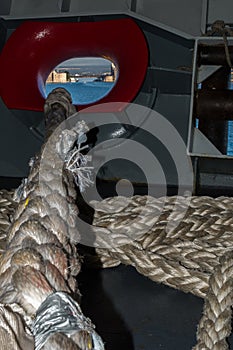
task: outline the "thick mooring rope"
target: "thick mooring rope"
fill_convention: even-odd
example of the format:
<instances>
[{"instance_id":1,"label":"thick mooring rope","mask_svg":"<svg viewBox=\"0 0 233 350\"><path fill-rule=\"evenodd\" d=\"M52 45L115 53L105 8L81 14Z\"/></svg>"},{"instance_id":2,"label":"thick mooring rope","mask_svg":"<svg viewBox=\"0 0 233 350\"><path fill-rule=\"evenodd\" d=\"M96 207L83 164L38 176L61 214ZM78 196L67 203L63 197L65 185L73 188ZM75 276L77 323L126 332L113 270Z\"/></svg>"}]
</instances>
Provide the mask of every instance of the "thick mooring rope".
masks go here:
<instances>
[{"instance_id":1,"label":"thick mooring rope","mask_svg":"<svg viewBox=\"0 0 233 350\"><path fill-rule=\"evenodd\" d=\"M138 272L157 282L162 283L186 292L190 292L205 299L204 313L198 328L198 343L194 350L208 349L212 350L229 349L225 338L230 335L231 327L232 286L233 260L233 237L232 233L233 221L233 199L226 197L213 198L207 197L192 197L186 214L180 223L172 231L167 231L167 226L172 217L173 204L178 201L181 213L185 205L186 198L168 197L162 210L161 208L164 198L160 199L136 196L130 199L126 198L108 198L101 202L92 202L95 209L94 226L104 227L106 236L110 235L119 245L127 239L127 226L132 222L130 226L131 238L135 234L135 240L125 245L113 246L109 249L96 249L99 259L104 267L116 266L121 263L134 266ZM146 233L138 237L138 232L145 230L145 225L149 225ZM145 211L145 201L148 205ZM142 211L144 216L139 216ZM135 223L135 213L137 218Z\"/></svg>"},{"instance_id":2,"label":"thick mooring rope","mask_svg":"<svg viewBox=\"0 0 233 350\"><path fill-rule=\"evenodd\" d=\"M11 222L17 203L14 201L13 196L14 191L0 190L0 254L5 251L6 247L7 237L7 231Z\"/></svg>"},{"instance_id":3,"label":"thick mooring rope","mask_svg":"<svg viewBox=\"0 0 233 350\"><path fill-rule=\"evenodd\" d=\"M232 251L221 257L219 265L215 269L209 280L209 288L205 300L203 316L199 324L197 336L198 342L194 350L208 349L216 350L220 350L228 349L228 345L226 339L231 334L231 320L232 310L231 312L233 293L233 255Z\"/></svg>"},{"instance_id":4,"label":"thick mooring rope","mask_svg":"<svg viewBox=\"0 0 233 350\"><path fill-rule=\"evenodd\" d=\"M145 225L151 222L151 217L154 212L155 222L147 233L128 244L109 249L97 248L96 264L100 262L103 267L117 266L121 263L134 266L139 272L157 282L163 283L186 292L190 292L205 299L205 304L202 318L198 327L197 337L198 341L195 350L207 349L216 350L228 349L226 338L230 335L231 327L232 285L233 261L233 255L232 251L233 243L232 229L233 221L233 199L226 197L213 198L207 197L192 197L188 211L180 224L170 233L166 231L167 224L177 197L167 197L165 205L160 216L155 214L160 211L163 199L150 198L150 208L143 210L144 216L140 217L140 212L144 206L146 197L136 196L132 198L119 197L106 199L101 202L92 202L95 208L94 227L104 227L119 244L129 237L125 233L126 226L131 220L135 220L135 210L137 214L137 224L134 229L136 234L140 229L145 230ZM179 197L180 207L184 207L181 203L187 199ZM91 257L92 264L96 258Z\"/></svg>"},{"instance_id":5,"label":"thick mooring rope","mask_svg":"<svg viewBox=\"0 0 233 350\"><path fill-rule=\"evenodd\" d=\"M2 349L37 350L85 350L89 349L102 350L103 344L90 321L83 315L77 302L80 295L75 277L80 272L80 261L74 238L78 239L78 233L75 227L75 222L78 212L75 202L76 194L73 178L67 171L63 171L62 186L55 188L59 164L64 162L64 145L69 151L77 140L78 133L73 132L64 142L63 138L58 138L53 154L46 156L47 173L39 174L39 169L41 154L35 157L31 164L29 177L16 192L15 197L19 202L7 234L7 246L0 259L0 303L0 343ZM75 112L70 96L65 90L58 89L49 95L45 108L47 138L58 124ZM6 192L2 192L6 201L2 200L2 204L6 206L0 210L3 224L1 234L3 238L7 219L4 210L7 206L9 218L10 201ZM56 292L60 292L58 305L63 305L60 313L56 308L56 316L54 319L54 307L57 296ZM46 319L43 315L43 306L46 302ZM39 187L39 176L44 185ZM52 317L49 324L48 313ZM63 310L67 310L67 318ZM71 297L77 299L72 301Z\"/></svg>"},{"instance_id":6,"label":"thick mooring rope","mask_svg":"<svg viewBox=\"0 0 233 350\"><path fill-rule=\"evenodd\" d=\"M161 206L164 199L149 198L136 196L131 199L112 198L106 199L100 203L93 202L95 209L94 225L98 227L104 227L106 236L111 235L117 244L109 249L96 249L104 267L116 266L121 263L133 265L138 271L154 280L196 295L205 298L209 284L209 278L220 259L225 253L232 250L233 244L232 226L233 222L233 199L224 197L215 198L205 197L192 197L188 209L184 218L171 232L167 231L167 225L171 217L174 203L178 199L174 197L167 197L163 210ZM130 225L131 233L135 230L135 240L125 244L121 243L127 240L126 228L131 221L136 223ZM178 200L181 213L186 199L181 197ZM138 237L139 230L147 232ZM139 214L143 208L143 217ZM145 200L147 200L147 205L145 210ZM148 225L147 231L144 226ZM122 209L120 202L122 200ZM135 213L137 217L135 222Z\"/></svg>"},{"instance_id":7,"label":"thick mooring rope","mask_svg":"<svg viewBox=\"0 0 233 350\"><path fill-rule=\"evenodd\" d=\"M131 198L118 197L106 199L100 202L92 202L95 212L92 230L96 235L96 256L89 258L105 267L117 266L121 263L134 266L139 272L155 281L204 298L205 302L203 314L197 331L197 344L194 349L220 350L229 348L226 340L231 330L232 283L233 261L233 237L232 233L233 223L233 199L226 197L213 198L207 197L191 197L185 217L180 216L187 207L187 199L182 197L155 198L144 196L136 196ZM52 307L48 296L56 296L56 291L67 293L67 295L78 295L78 290L75 278L81 267L74 236L78 242L76 228L73 224L78 213L75 203L76 193L69 173L64 173L63 190L58 192L52 178L56 176L56 154L52 159L48 157L49 176L45 178L46 184L41 202L41 194L38 189L38 173L40 157L36 157L32 165L28 180L17 194L21 198L12 220L15 205L10 192L4 191L0 193L0 233L3 241L7 239L7 247L2 246L2 256L0 260L0 342L4 345L4 349L29 350L34 349L34 338L32 337L31 326L38 308ZM83 315L78 315L76 325L81 318L88 327L69 336L64 332L51 334L41 349L45 350L58 349L76 350L93 349L93 339L89 330L88 322ZM72 113L69 97L61 93L64 104L48 103L48 113L53 112L57 115L53 120L62 120L62 115ZM37 320L44 319L40 314L36 321L39 330L44 325ZM67 219L71 228L70 234L67 235ZM167 229L171 221L173 229ZM66 299L66 293L60 297ZM177 209L174 214L174 203Z\"/></svg>"}]
</instances>

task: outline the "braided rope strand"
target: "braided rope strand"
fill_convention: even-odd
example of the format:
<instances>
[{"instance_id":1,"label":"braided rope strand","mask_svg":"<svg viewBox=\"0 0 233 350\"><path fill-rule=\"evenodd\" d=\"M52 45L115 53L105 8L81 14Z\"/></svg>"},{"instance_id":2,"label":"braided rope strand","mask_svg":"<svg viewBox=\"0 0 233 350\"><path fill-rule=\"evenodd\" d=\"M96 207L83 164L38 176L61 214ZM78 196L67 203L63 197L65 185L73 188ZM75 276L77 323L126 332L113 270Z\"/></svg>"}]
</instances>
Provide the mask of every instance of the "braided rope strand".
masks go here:
<instances>
[{"instance_id":1,"label":"braided rope strand","mask_svg":"<svg viewBox=\"0 0 233 350\"><path fill-rule=\"evenodd\" d=\"M206 296L203 314L198 327L197 337L198 343L193 349L194 350L208 349L211 350L228 350L228 345L226 339L231 334L231 319L232 313L231 309L233 298L233 255L231 251L220 259L220 263L215 269L209 280L209 289Z\"/></svg>"},{"instance_id":2,"label":"braided rope strand","mask_svg":"<svg viewBox=\"0 0 233 350\"><path fill-rule=\"evenodd\" d=\"M134 196L133 198L117 197L93 203L95 214L92 228L96 235L96 249L95 264L98 259L103 267L117 266L122 263L134 266L138 272L157 282L194 294L205 299L203 315L198 328L196 350L204 349L219 350L228 348L226 339L231 331L232 282L233 258L232 254L233 242L233 199L226 197L213 198L207 197L192 197L185 216L179 223L179 213L184 211L186 198L181 197L155 198L144 196ZM32 162L29 176L15 194L18 204L11 199L10 193L3 190L0 194L0 239L1 244L0 275L0 340L6 350L10 343L17 350L30 350L34 349L31 327L37 311L42 304L57 291L79 297L78 287L75 278L79 272L81 264L76 245L79 237L75 223L78 212L76 205L76 193L72 177L67 170L63 172L60 187L55 179L59 176L60 163L64 161L64 148L69 151L77 135L71 133L68 139L60 139L56 144L56 153L46 155L44 164L47 171L39 174L41 155L36 156ZM60 89L54 94L50 95L45 107L48 141L56 124L74 112L69 95ZM59 349L76 350L85 350L90 348L91 341L90 334L85 330L68 336L64 333L52 334L40 349L46 350ZM167 230L167 225L171 220L175 221L173 230ZM174 202L177 207L177 213L173 214ZM39 185L39 179L43 182L42 191Z\"/></svg>"},{"instance_id":3,"label":"braided rope strand","mask_svg":"<svg viewBox=\"0 0 233 350\"><path fill-rule=\"evenodd\" d=\"M12 348L19 350L34 350L34 339L32 338L33 324L37 311L42 303L51 295L57 291L73 295L78 301L80 296L75 276L79 273L81 265L74 238L78 240L78 233L74 223L78 213L76 203L76 193L73 178L66 170L62 172L61 186L57 187L57 176L60 175L59 170L60 164L64 164L64 148L70 149L77 139L77 132L69 133L68 140L65 134L53 140L56 147L55 153L47 155L45 165L47 171L39 174L41 155L43 156L44 146L42 148L41 154L37 155L31 163L31 169L27 180L14 197L19 201L7 233L7 246L1 257L0 264L0 300L2 304L10 306L13 312L18 313L19 319L15 317L13 325L10 318L5 318L0 325L0 345L7 349L7 340L15 337L18 345ZM57 89L48 96L45 107L46 122L48 125L47 138L50 136L55 126L74 112L69 94L64 89ZM70 334L62 333L50 335L40 349L45 350L63 349L76 350L97 349L96 347L92 347L92 335L90 331L78 329ZM26 347L18 341L17 337L24 339L28 333L30 337ZM10 333L11 325L14 329ZM21 332L17 332L20 326ZM103 349L102 344L99 350Z\"/></svg>"},{"instance_id":4,"label":"braided rope strand","mask_svg":"<svg viewBox=\"0 0 233 350\"><path fill-rule=\"evenodd\" d=\"M186 292L190 292L205 299L205 305L203 317L198 328L198 341L195 350L204 349L227 349L225 337L229 336L231 314L229 310L232 303L232 255L233 239L231 230L232 224L233 199L226 197L213 198L207 197L192 197L187 215L171 236L166 231L166 221L169 216L175 197L169 197L163 213L163 220L156 222L147 233L143 235L136 241L110 250L106 249L96 249L98 255L95 259L95 264L99 258L104 268L116 266L122 263L134 266L139 272L157 282L161 282ZM126 211L125 203L119 208L119 199L109 198L99 203L95 203L95 210L94 227L100 226L109 227L110 219L112 225L120 236L119 229L124 227L125 222L121 219L125 216L125 220L130 220L130 207ZM130 202L133 207L142 205L143 199L134 197ZM154 213L161 199L153 199ZM210 331L206 332L207 326L210 322L211 326ZM147 222L149 218L146 216L140 220ZM114 215L114 205L118 206ZM42 251L46 245L40 245Z\"/></svg>"}]
</instances>

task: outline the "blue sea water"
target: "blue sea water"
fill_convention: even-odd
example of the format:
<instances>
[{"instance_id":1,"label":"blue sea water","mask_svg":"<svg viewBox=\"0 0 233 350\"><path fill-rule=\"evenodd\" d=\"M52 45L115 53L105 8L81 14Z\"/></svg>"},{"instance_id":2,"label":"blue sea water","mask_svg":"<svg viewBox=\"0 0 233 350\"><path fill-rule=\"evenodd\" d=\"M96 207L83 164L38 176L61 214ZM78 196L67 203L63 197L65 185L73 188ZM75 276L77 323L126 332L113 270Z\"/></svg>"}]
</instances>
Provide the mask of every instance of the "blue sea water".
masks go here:
<instances>
[{"instance_id":1,"label":"blue sea water","mask_svg":"<svg viewBox=\"0 0 233 350\"><path fill-rule=\"evenodd\" d=\"M58 87L63 87L67 89L71 94L72 98L74 104L83 105L98 101L99 100L105 96L110 92L114 85L114 83L108 82L99 82L86 79L87 80L77 82L75 83L47 83L45 87L46 95L47 96L49 92Z\"/></svg>"}]
</instances>

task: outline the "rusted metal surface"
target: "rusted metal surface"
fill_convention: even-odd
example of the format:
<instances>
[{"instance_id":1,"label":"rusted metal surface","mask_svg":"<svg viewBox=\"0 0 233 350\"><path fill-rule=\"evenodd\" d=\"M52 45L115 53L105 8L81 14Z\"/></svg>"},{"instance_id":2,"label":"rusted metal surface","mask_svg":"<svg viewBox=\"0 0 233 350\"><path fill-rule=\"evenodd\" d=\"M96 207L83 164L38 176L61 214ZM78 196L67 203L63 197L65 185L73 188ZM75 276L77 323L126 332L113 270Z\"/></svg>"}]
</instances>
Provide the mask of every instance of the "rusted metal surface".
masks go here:
<instances>
[{"instance_id":1,"label":"rusted metal surface","mask_svg":"<svg viewBox=\"0 0 233 350\"><path fill-rule=\"evenodd\" d=\"M226 54L224 45L218 45L214 46L210 45L200 45L199 49L198 60L198 64L201 65L228 65L226 57ZM228 47L231 60L233 61L233 46L228 45Z\"/></svg>"},{"instance_id":2,"label":"rusted metal surface","mask_svg":"<svg viewBox=\"0 0 233 350\"><path fill-rule=\"evenodd\" d=\"M211 122L213 120L215 125L216 121L233 120L233 90L220 91L222 90L199 90L197 94L197 115L201 122L204 120L208 123L208 130Z\"/></svg>"}]
</instances>

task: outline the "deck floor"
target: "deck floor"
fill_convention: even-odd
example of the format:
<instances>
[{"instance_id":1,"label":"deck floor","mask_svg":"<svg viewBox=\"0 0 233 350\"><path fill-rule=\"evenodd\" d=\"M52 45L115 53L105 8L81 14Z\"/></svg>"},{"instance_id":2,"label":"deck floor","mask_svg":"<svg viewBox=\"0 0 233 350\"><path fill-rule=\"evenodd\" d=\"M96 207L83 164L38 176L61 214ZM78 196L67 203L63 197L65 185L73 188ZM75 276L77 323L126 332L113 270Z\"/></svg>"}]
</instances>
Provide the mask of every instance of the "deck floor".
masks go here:
<instances>
[{"instance_id":1,"label":"deck floor","mask_svg":"<svg viewBox=\"0 0 233 350\"><path fill-rule=\"evenodd\" d=\"M104 339L106 346L106 350L158 350L162 349L167 350L191 350L196 341L196 333L197 325L201 316L203 307L203 300L190 294L186 294L168 287L153 282L147 278L139 274L134 268L125 266L120 266L115 268L94 271L88 270L84 270L79 276L79 285L82 295L82 308L86 316L90 317L96 325L98 331ZM233 347L233 337L230 337L230 342Z\"/></svg>"}]
</instances>

